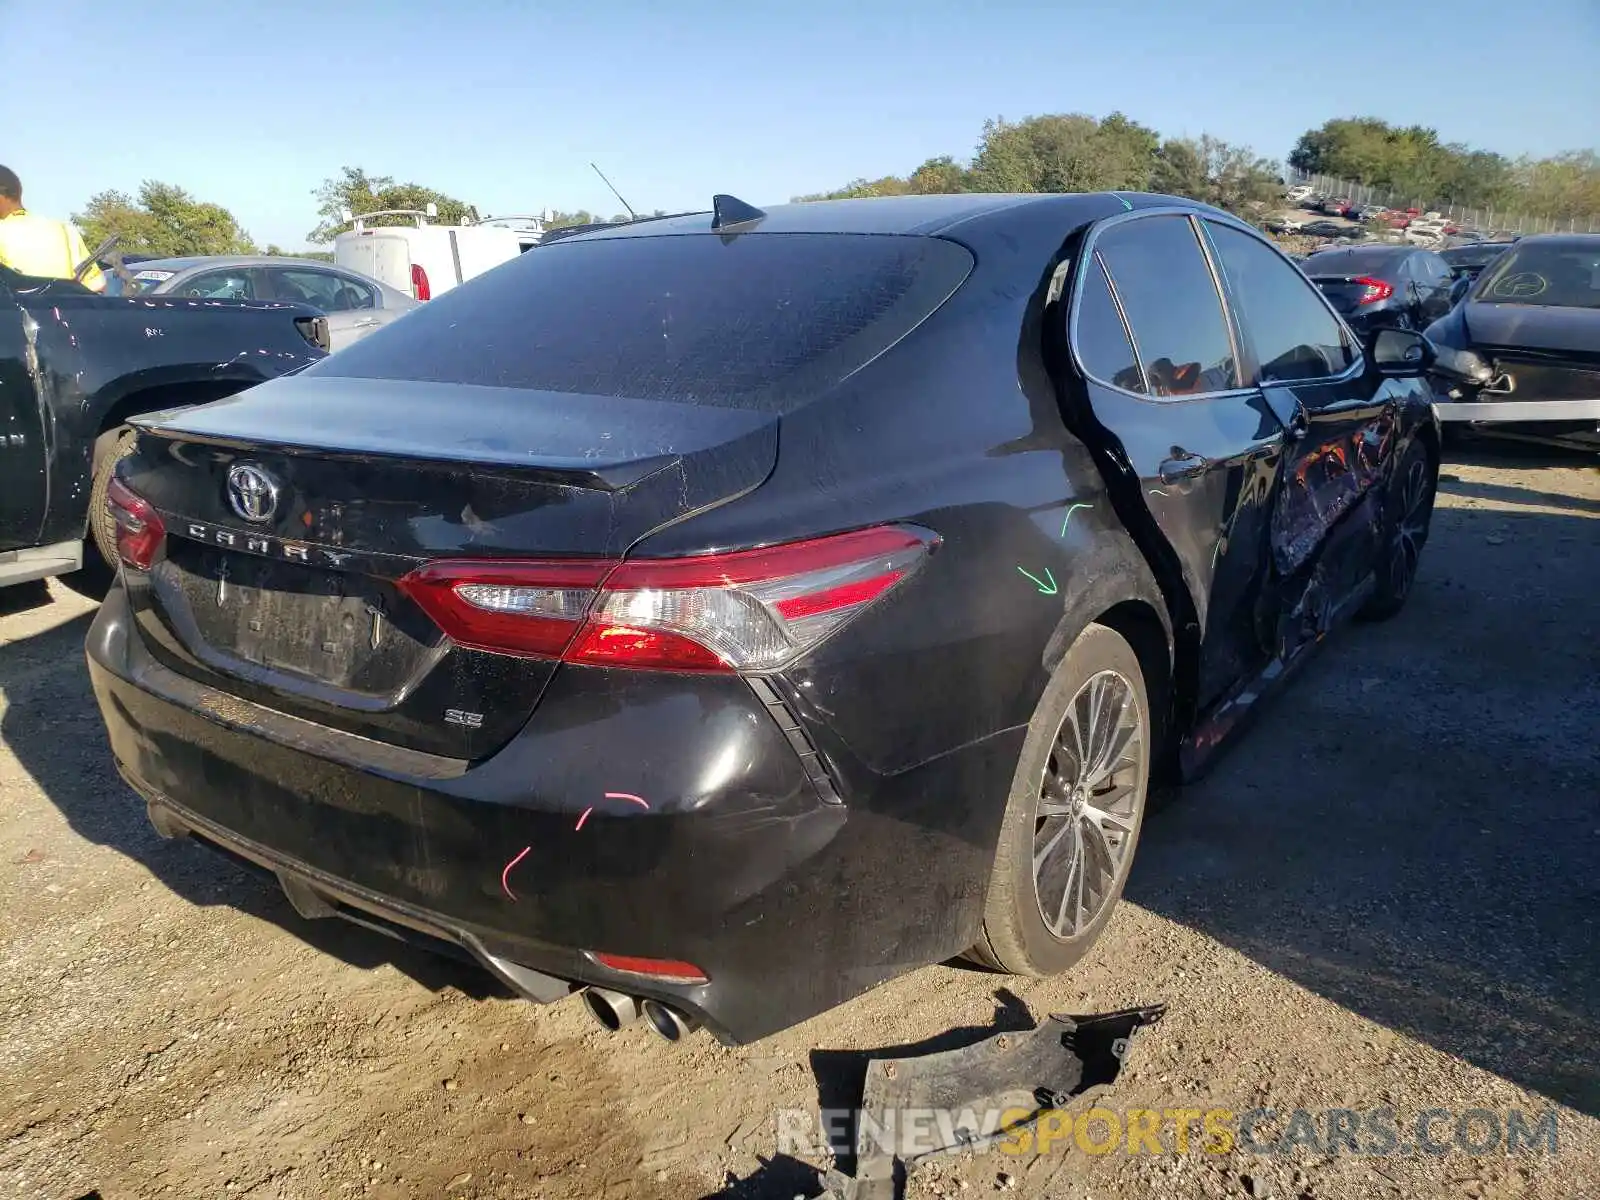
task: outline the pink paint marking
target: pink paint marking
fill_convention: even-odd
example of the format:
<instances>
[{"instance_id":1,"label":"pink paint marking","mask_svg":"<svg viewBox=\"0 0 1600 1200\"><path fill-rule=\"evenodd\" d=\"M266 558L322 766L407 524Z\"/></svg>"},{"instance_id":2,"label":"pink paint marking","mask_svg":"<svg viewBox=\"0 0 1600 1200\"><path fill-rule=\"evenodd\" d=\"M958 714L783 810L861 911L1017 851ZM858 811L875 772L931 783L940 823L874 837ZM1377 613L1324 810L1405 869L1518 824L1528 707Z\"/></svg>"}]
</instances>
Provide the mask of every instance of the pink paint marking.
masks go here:
<instances>
[{"instance_id":1,"label":"pink paint marking","mask_svg":"<svg viewBox=\"0 0 1600 1200\"><path fill-rule=\"evenodd\" d=\"M501 879L502 887L506 895L513 900L518 899L509 887L508 878L510 873L531 851L531 846L527 846L520 852L507 864L502 873Z\"/></svg>"},{"instance_id":2,"label":"pink paint marking","mask_svg":"<svg viewBox=\"0 0 1600 1200\"><path fill-rule=\"evenodd\" d=\"M603 795L608 799L617 799L630 801L648 810L650 806L643 798L633 794L616 792L607 792ZM584 810L578 819L575 826L575 832L580 831L594 810L594 805Z\"/></svg>"}]
</instances>

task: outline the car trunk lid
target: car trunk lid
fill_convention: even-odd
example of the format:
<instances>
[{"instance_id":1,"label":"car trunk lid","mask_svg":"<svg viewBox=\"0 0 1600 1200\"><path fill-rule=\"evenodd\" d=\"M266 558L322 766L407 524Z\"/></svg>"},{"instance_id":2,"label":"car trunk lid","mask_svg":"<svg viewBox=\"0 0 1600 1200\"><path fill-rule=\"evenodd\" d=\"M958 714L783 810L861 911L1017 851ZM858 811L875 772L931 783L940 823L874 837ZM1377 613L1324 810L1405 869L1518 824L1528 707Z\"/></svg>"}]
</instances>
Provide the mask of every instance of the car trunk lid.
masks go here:
<instances>
[{"instance_id":1,"label":"car trunk lid","mask_svg":"<svg viewBox=\"0 0 1600 1200\"><path fill-rule=\"evenodd\" d=\"M621 557L634 542L667 523L749 491L768 475L776 459L777 417L752 410L463 385L297 375L207 406L141 420L138 452L119 469L123 479L158 510L167 529L166 555L146 576L130 571L130 596L151 649L175 669L251 700L374 739L452 757L475 759L502 745L531 715L556 663L458 648L395 583L417 566L442 559Z\"/></svg>"}]
</instances>

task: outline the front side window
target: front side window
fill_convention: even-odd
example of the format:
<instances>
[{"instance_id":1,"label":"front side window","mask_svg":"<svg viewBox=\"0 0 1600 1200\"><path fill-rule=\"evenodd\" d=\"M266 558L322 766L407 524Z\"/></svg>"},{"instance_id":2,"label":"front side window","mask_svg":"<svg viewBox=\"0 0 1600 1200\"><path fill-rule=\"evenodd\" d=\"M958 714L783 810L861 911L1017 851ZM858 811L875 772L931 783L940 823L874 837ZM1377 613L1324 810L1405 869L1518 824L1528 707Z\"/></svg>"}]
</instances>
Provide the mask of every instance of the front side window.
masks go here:
<instances>
[{"instance_id":1,"label":"front side window","mask_svg":"<svg viewBox=\"0 0 1600 1200\"><path fill-rule=\"evenodd\" d=\"M1240 386L1221 300L1194 229L1185 215L1160 215L1122 222L1107 229L1094 241L1128 321L1151 396L1183 396L1226 390Z\"/></svg>"},{"instance_id":2,"label":"front side window","mask_svg":"<svg viewBox=\"0 0 1600 1200\"><path fill-rule=\"evenodd\" d=\"M174 290L174 294L188 298L253 300L257 298L253 279L249 271L233 270L205 272L182 283Z\"/></svg>"},{"instance_id":3,"label":"front side window","mask_svg":"<svg viewBox=\"0 0 1600 1200\"><path fill-rule=\"evenodd\" d=\"M1230 226L1208 221L1207 229L1259 367L1258 383L1283 383L1327 378L1343 374L1356 362L1356 353L1340 324L1314 290L1314 285L1279 253L1256 238Z\"/></svg>"}]
</instances>

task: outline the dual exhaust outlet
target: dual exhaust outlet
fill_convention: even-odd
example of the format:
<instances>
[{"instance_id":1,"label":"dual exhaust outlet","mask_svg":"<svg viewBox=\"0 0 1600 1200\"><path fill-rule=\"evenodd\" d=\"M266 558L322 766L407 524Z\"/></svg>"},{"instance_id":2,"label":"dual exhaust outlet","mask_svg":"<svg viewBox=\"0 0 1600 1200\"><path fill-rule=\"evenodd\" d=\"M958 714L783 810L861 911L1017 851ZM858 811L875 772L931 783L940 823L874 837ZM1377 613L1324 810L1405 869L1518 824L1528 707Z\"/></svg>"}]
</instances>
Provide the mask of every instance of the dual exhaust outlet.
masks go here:
<instances>
[{"instance_id":1,"label":"dual exhaust outlet","mask_svg":"<svg viewBox=\"0 0 1600 1200\"><path fill-rule=\"evenodd\" d=\"M643 1018L654 1033L665 1041L677 1043L698 1028L699 1021L655 999L641 998L605 988L591 986L584 989L582 995L586 1009L602 1028L614 1032Z\"/></svg>"}]
</instances>

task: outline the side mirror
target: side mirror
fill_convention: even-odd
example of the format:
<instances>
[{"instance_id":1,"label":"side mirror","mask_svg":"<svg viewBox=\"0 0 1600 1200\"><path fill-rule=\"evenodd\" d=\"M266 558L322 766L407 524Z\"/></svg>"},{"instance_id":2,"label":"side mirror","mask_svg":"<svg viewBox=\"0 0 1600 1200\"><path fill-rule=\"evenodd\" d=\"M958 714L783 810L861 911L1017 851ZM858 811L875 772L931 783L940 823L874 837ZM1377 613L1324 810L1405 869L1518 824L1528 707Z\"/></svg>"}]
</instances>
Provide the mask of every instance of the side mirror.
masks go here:
<instances>
[{"instance_id":1,"label":"side mirror","mask_svg":"<svg viewBox=\"0 0 1600 1200\"><path fill-rule=\"evenodd\" d=\"M1437 356L1434 346L1423 335L1412 330L1385 328L1376 333L1372 348L1373 361L1379 373L1385 377L1408 378L1424 376L1432 368Z\"/></svg>"}]
</instances>

